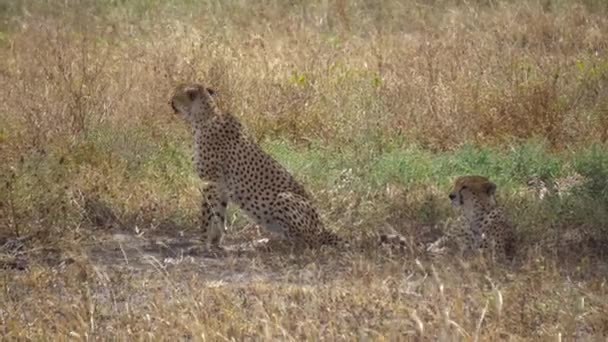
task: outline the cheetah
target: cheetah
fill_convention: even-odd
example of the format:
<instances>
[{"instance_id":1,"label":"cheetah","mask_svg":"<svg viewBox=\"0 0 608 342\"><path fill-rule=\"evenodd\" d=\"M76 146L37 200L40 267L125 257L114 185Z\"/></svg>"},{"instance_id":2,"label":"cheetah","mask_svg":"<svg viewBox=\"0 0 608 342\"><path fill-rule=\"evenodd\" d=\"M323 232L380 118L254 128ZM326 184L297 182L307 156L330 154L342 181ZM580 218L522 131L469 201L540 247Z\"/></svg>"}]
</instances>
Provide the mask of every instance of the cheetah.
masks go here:
<instances>
[{"instance_id":1,"label":"cheetah","mask_svg":"<svg viewBox=\"0 0 608 342\"><path fill-rule=\"evenodd\" d=\"M502 208L497 205L495 194L497 186L486 177L470 175L458 177L455 181L449 196L452 206L462 213L450 226L444 236L433 243L428 247L428 251L435 253L442 251L447 247L455 247L462 253L476 252L480 251L493 259L503 260L507 258L512 258L514 250L514 229Z\"/></svg>"},{"instance_id":2,"label":"cheetah","mask_svg":"<svg viewBox=\"0 0 608 342\"><path fill-rule=\"evenodd\" d=\"M570 194L575 190L583 186L586 180L585 177L575 172L574 174L564 177L556 179L551 179L534 175L528 178L526 185L529 190L540 200L550 197L556 196L560 198Z\"/></svg>"},{"instance_id":3,"label":"cheetah","mask_svg":"<svg viewBox=\"0 0 608 342\"><path fill-rule=\"evenodd\" d=\"M323 245L338 246L345 242L336 235L325 228L308 192L288 171L260 147L245 131L239 120L231 113L221 111L216 103L215 91L200 84L181 84L175 88L170 104L176 114L181 114L191 126L194 139L194 150L193 161L197 174L205 183L202 189L203 197L201 211L202 238L208 248L221 248L220 244L222 237L226 230L225 221L226 208L229 202L235 203L253 222L289 241L314 248Z\"/></svg>"}]
</instances>

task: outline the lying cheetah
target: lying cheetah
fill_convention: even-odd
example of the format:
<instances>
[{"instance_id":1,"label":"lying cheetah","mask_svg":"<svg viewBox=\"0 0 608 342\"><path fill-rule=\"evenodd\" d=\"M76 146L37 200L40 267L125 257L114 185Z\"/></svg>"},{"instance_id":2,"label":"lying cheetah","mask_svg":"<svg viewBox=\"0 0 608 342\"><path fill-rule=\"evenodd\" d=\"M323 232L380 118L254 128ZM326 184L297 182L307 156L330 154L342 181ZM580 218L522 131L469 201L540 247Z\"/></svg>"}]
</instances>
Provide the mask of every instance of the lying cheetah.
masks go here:
<instances>
[{"instance_id":1,"label":"lying cheetah","mask_svg":"<svg viewBox=\"0 0 608 342\"><path fill-rule=\"evenodd\" d=\"M586 181L585 177L575 172L574 174L564 177L556 179L550 179L533 175L527 181L527 188L532 191L537 198L541 200L547 197L556 196L560 198L571 193L574 190L582 186Z\"/></svg>"},{"instance_id":2,"label":"lying cheetah","mask_svg":"<svg viewBox=\"0 0 608 342\"><path fill-rule=\"evenodd\" d=\"M203 188L202 219L203 238L209 248L219 248L222 236L225 231L225 211L229 201L235 203L256 223L272 232L277 233L289 240L312 247L323 245L337 245L343 242L337 235L325 229L307 191L287 170L276 161L245 133L238 119L230 113L222 112L216 104L214 91L199 84L184 84L176 87L170 103L175 113L181 113L192 127L194 139L194 154L193 161L199 177L206 183Z\"/></svg>"},{"instance_id":3,"label":"lying cheetah","mask_svg":"<svg viewBox=\"0 0 608 342\"><path fill-rule=\"evenodd\" d=\"M460 210L462 214L447 230L446 234L428 247L428 251L433 252L439 252L448 247L456 247L460 252L464 253L480 251L488 253L494 259L512 258L514 243L514 230L502 209L497 206L495 195L496 185L487 178L480 176L463 176L457 178L449 195L453 207Z\"/></svg>"}]
</instances>

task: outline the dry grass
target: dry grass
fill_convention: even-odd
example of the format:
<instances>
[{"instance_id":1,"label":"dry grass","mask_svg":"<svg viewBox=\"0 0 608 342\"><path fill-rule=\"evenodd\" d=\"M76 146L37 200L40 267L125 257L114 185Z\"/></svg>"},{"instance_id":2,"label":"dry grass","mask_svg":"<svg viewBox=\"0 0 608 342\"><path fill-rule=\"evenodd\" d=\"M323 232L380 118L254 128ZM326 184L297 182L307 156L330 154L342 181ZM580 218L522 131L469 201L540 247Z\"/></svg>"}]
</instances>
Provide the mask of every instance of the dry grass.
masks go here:
<instances>
[{"instance_id":1,"label":"dry grass","mask_svg":"<svg viewBox=\"0 0 608 342\"><path fill-rule=\"evenodd\" d=\"M106 259L112 247L124 242L126 251L114 251L120 263L72 253L73 263L55 268L40 264L32 265L28 272L5 271L3 275L2 309L1 316L4 336L39 339L53 337L85 339L113 336L119 338L222 340L255 338L289 340L348 340L364 338L393 340L405 338L487 340L504 339L508 337L534 339L541 337L587 338L606 334L606 288L601 275L586 267L566 279L554 263L538 260L520 269L491 269L478 262L445 263L435 269L432 264L374 253L344 254L328 251L292 256L260 253L217 260L194 257L178 258L176 264L157 259L148 249L146 256L134 251L140 241L116 239L97 244Z\"/></svg>"},{"instance_id":2,"label":"dry grass","mask_svg":"<svg viewBox=\"0 0 608 342\"><path fill-rule=\"evenodd\" d=\"M189 17L169 5L152 7L135 16L136 6L81 7L67 2L63 12L14 17L11 22L18 30L6 33L3 69L6 113L21 112L24 125L41 145L54 134L86 132L105 120L164 122L167 91L178 82L201 79L219 90L225 105L239 114L259 137L273 133L297 139L319 139L333 143L347 143L350 139L378 132L431 148L452 149L466 142L500 143L517 138L544 137L557 147L604 140L608 128L605 124L607 63L605 34L608 22L603 15L571 0L555 6L532 2L520 6L501 1L488 6L481 3L458 6L447 3L430 6L412 4L352 5L337 1L327 8L320 4L284 6L278 4L263 6L241 2L220 6L183 6ZM43 103L32 104L31 97L44 97Z\"/></svg>"},{"instance_id":3,"label":"dry grass","mask_svg":"<svg viewBox=\"0 0 608 342\"><path fill-rule=\"evenodd\" d=\"M253 339L305 340L402 339L480 340L590 337L608 335L605 239L608 213L608 154L604 152L608 131L608 6L599 0L373 2L367 1L217 2L0 0L0 264L18 268L24 262L28 270L0 270L0 333L8 338L49 339L117 338L206 340ZM403 255L381 250L306 252L302 254L249 252L216 258L192 251L173 239L195 239L199 184L189 162L189 131L167 108L167 96L176 83L201 80L217 90L222 106L238 115L263 145L312 189L329 226L355 239L391 225L412 240L412 249ZM444 195L451 176L464 173L484 173L499 182L501 200L509 208L521 234L522 247L514 265L494 267L477 260L429 260L416 248L439 234L437 225L452 214ZM584 189L564 198L539 201L519 193L527 176L559 177L577 171L589 179ZM594 241L566 250L548 251L537 244L566 230L584 228L593 232ZM232 245L251 239L244 217L231 210Z\"/></svg>"}]
</instances>

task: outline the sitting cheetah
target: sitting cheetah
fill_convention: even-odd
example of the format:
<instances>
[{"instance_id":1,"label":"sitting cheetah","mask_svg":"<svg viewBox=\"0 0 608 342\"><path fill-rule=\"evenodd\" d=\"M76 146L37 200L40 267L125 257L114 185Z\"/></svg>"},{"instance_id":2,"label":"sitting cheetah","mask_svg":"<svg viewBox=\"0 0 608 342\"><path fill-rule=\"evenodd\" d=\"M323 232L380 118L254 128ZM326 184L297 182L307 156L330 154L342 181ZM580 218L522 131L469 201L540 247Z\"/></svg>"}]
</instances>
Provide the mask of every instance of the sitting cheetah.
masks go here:
<instances>
[{"instance_id":1,"label":"sitting cheetah","mask_svg":"<svg viewBox=\"0 0 608 342\"><path fill-rule=\"evenodd\" d=\"M460 210L462 214L447 230L446 234L428 247L428 251L433 252L440 252L446 247L455 245L462 252L474 252L478 251L487 252L494 259L512 258L513 254L514 242L514 230L501 208L497 206L495 197L496 185L487 178L480 176L463 176L457 178L449 195L453 207Z\"/></svg>"},{"instance_id":2,"label":"sitting cheetah","mask_svg":"<svg viewBox=\"0 0 608 342\"><path fill-rule=\"evenodd\" d=\"M192 127L194 139L194 151L193 162L200 178L206 183L203 188L202 219L203 238L209 248L219 248L222 236L225 231L225 211L229 201L235 203L257 224L292 241L311 247L323 245L337 245L343 242L337 235L325 229L307 191L288 171L263 150L244 131L238 119L230 113L222 112L216 104L214 91L199 84L184 84L176 87L170 103L175 113L181 113Z\"/></svg>"}]
</instances>

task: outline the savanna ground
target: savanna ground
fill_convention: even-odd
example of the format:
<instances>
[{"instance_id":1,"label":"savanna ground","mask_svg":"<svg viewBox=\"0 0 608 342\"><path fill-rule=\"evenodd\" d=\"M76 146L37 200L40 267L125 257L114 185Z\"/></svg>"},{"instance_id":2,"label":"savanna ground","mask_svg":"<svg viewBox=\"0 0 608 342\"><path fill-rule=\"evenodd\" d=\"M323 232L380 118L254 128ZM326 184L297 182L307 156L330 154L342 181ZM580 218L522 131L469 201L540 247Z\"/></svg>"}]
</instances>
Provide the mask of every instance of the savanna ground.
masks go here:
<instances>
[{"instance_id":1,"label":"savanna ground","mask_svg":"<svg viewBox=\"0 0 608 342\"><path fill-rule=\"evenodd\" d=\"M0 336L29 340L67 339L230 340L388 340L411 339L470 340L605 339L608 334L607 236L608 224L608 3L601 0L461 1L238 1L0 0L0 295ZM226 256L207 255L201 248L196 224L200 184L190 164L190 131L166 104L172 88L182 81L202 81L217 90L222 107L238 115L261 144L311 190L329 228L360 241L364 249L268 252L242 247L245 243L268 235L251 226L237 210L230 210ZM453 217L446 194L453 176L472 173L489 176L499 186L499 197L516 225L520 244L514 263L493 266L478 259L429 258L421 247L440 235L443 221ZM569 194L538 199L525 186L531 175L551 180L577 173L585 177L584 184ZM395 229L410 241L405 253L373 247L373 232ZM574 243L561 243L562 232L587 231L589 236Z\"/></svg>"}]
</instances>

